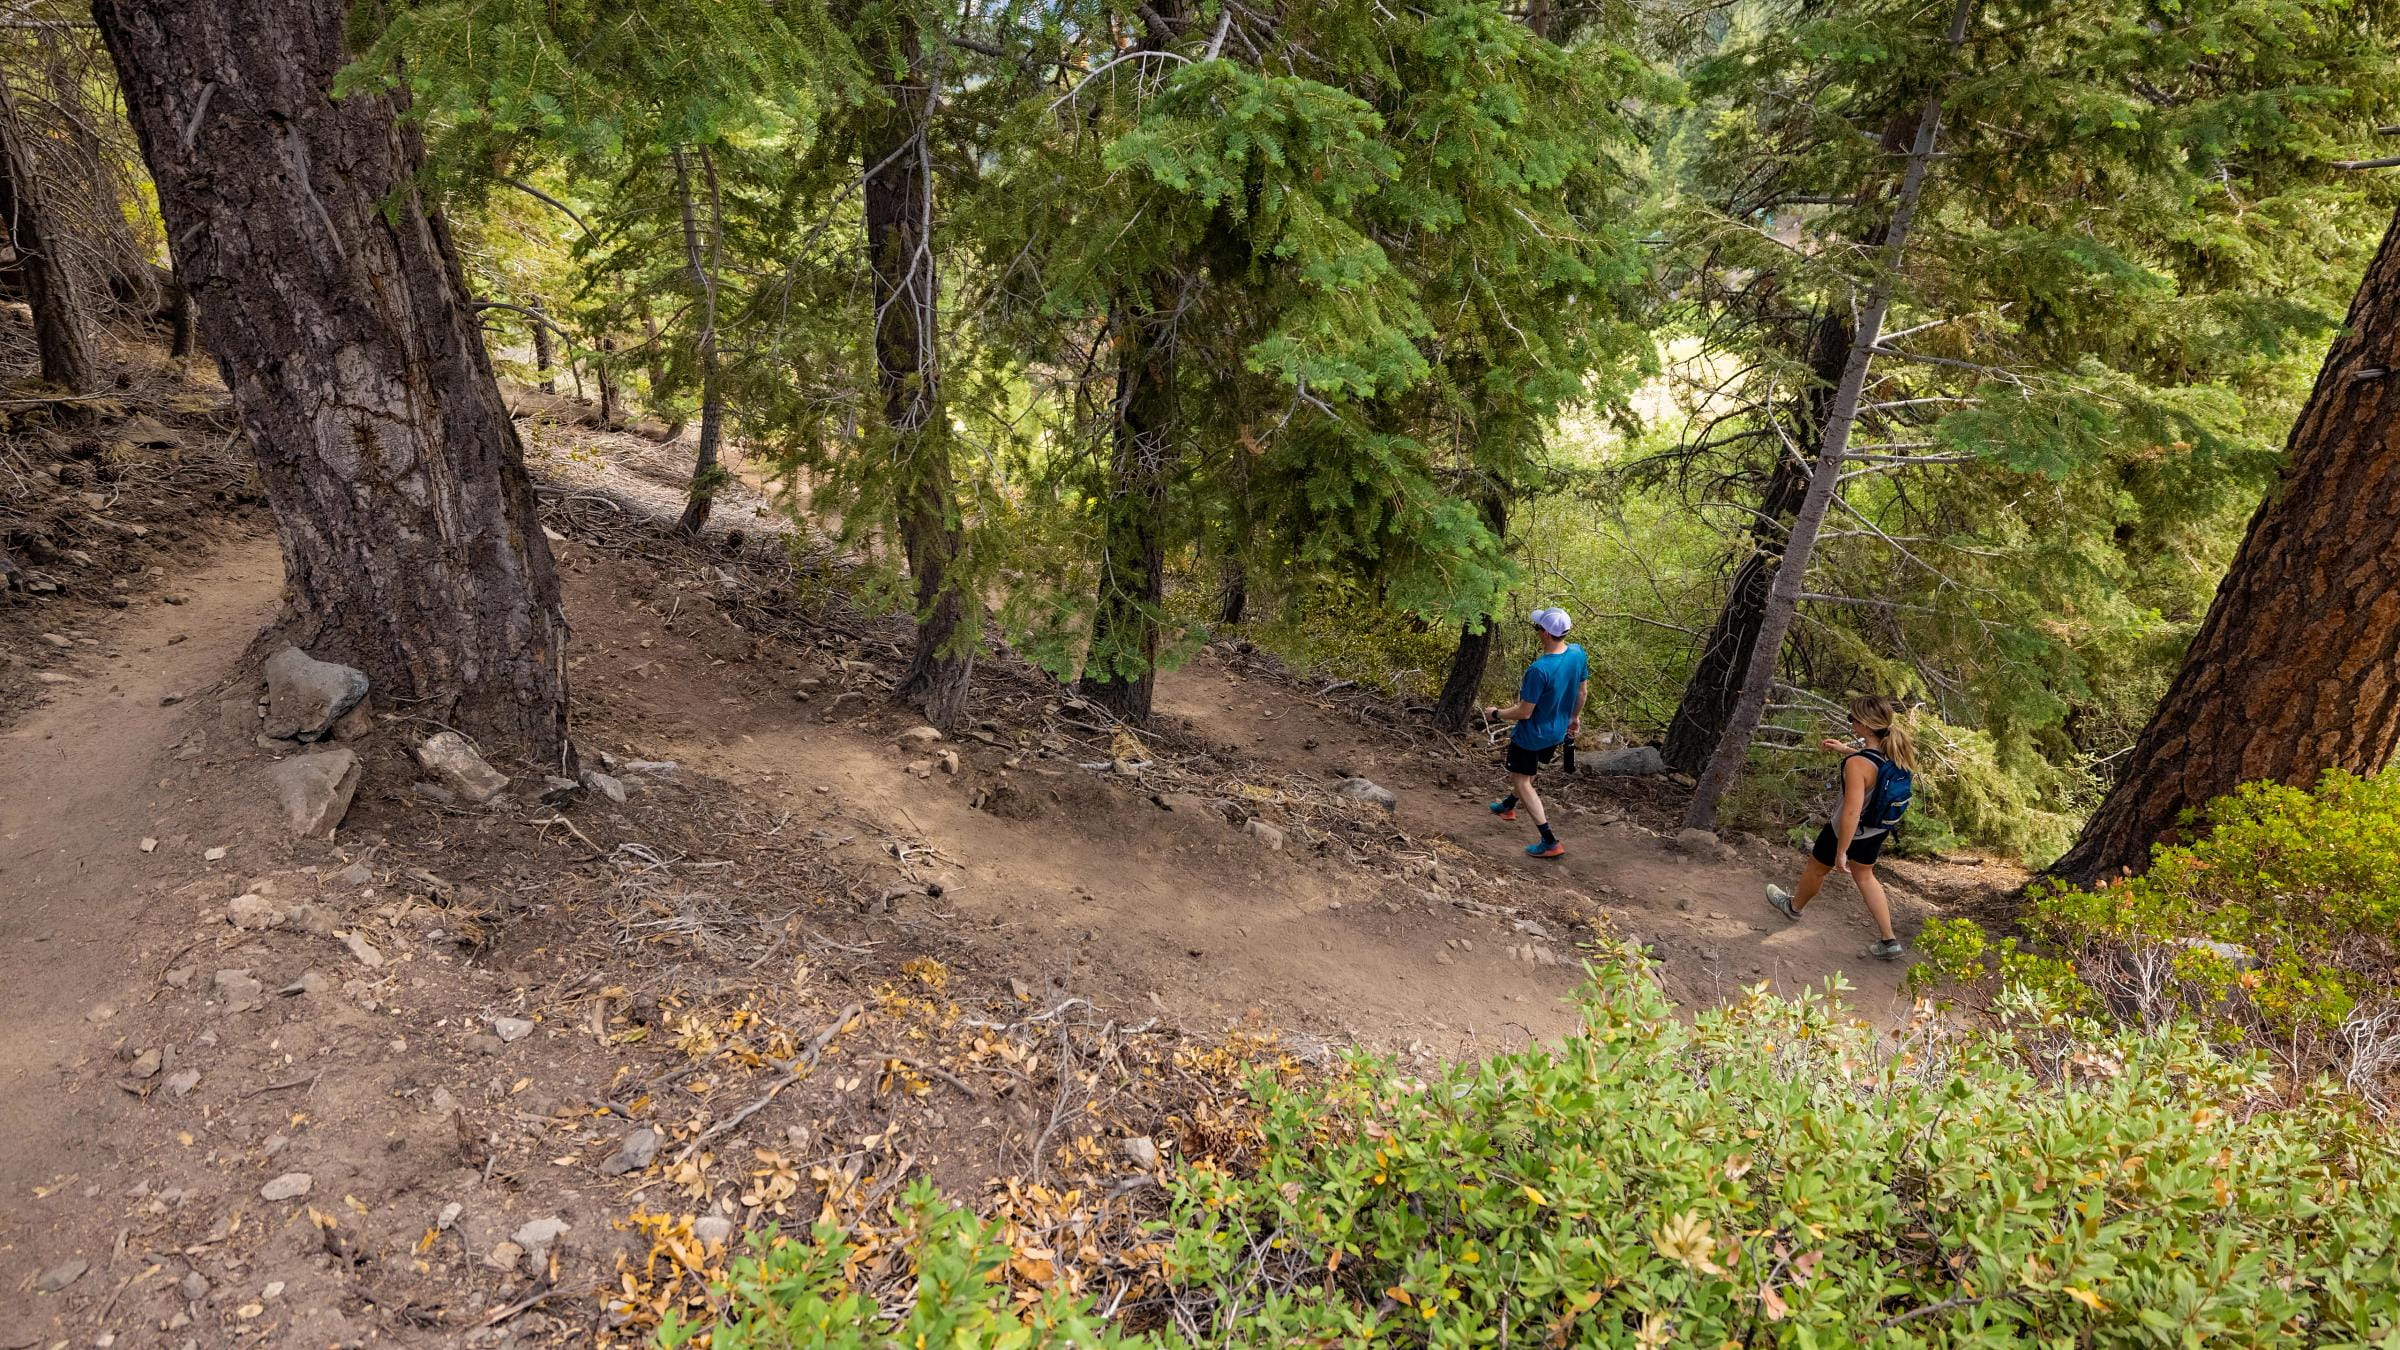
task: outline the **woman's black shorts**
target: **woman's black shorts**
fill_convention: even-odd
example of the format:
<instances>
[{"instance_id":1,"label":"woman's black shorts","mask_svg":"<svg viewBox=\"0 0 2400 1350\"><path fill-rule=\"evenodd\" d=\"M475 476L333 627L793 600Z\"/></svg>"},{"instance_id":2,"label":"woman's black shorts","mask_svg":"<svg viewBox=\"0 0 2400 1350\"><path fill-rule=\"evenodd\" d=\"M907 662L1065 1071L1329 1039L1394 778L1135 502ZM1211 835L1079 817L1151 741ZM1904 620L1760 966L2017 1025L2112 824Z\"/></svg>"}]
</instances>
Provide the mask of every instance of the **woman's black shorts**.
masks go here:
<instances>
[{"instance_id":1,"label":"woman's black shorts","mask_svg":"<svg viewBox=\"0 0 2400 1350\"><path fill-rule=\"evenodd\" d=\"M1870 866L1875 864L1889 835L1887 831L1864 838L1853 838L1847 853L1848 860L1853 863ZM1812 846L1812 856L1821 864L1829 868L1835 866L1835 834L1829 825L1821 829Z\"/></svg>"},{"instance_id":2,"label":"woman's black shorts","mask_svg":"<svg viewBox=\"0 0 2400 1350\"><path fill-rule=\"evenodd\" d=\"M1534 776L1541 765L1548 763L1558 755L1560 743L1538 750L1527 749L1512 741L1507 743L1504 755L1504 764L1507 772L1513 775Z\"/></svg>"}]
</instances>

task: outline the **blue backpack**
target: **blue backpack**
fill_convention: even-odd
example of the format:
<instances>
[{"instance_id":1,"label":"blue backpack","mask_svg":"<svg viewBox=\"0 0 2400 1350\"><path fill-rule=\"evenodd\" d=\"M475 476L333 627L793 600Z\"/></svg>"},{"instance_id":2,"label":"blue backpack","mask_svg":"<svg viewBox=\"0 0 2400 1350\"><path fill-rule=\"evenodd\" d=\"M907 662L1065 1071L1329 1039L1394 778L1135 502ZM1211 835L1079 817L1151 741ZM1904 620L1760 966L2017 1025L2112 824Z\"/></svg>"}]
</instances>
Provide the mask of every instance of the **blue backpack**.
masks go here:
<instances>
[{"instance_id":1,"label":"blue backpack","mask_svg":"<svg viewBox=\"0 0 2400 1350\"><path fill-rule=\"evenodd\" d=\"M1893 833L1897 832L1911 803L1913 792L1913 774L1878 751L1867 749L1855 753L1870 759L1876 768L1876 776L1861 810L1859 825L1861 829L1880 829Z\"/></svg>"}]
</instances>

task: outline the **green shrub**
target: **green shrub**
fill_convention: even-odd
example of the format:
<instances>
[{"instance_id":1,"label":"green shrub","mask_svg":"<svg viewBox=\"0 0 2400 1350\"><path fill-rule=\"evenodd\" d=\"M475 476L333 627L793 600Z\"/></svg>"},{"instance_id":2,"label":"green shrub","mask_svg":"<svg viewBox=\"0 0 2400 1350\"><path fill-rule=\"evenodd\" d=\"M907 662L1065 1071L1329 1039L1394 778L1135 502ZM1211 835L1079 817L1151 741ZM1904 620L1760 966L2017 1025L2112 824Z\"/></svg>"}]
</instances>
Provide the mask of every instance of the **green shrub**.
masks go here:
<instances>
[{"instance_id":1,"label":"green shrub","mask_svg":"<svg viewBox=\"0 0 2400 1350\"><path fill-rule=\"evenodd\" d=\"M2168 1345L2285 1343L2400 1348L2400 1155L2347 1096L2320 1092L2274 1106L2268 1065L2226 1055L2185 1030L2102 1027L2004 996L1996 1028L1961 1031L1923 1017L1891 1043L1821 995L1783 1001L1760 993L1685 1023L1638 960L1594 972L1581 1031L1558 1045L1453 1067L1426 1081L1364 1056L1314 1084L1257 1084L1262 1136L1254 1170L1192 1164L1175 1177L1165 1330L1123 1345L1297 1346ZM925 1210L916 1260L923 1279L888 1319L844 1289L841 1239L744 1263L717 1346L1082 1346L1105 1340L1078 1305L1017 1305L993 1276L1002 1258L972 1219Z\"/></svg>"},{"instance_id":2,"label":"green shrub","mask_svg":"<svg viewBox=\"0 0 2400 1350\"><path fill-rule=\"evenodd\" d=\"M2258 1047L2274 1055L2295 1082L2326 1072L2379 1101L2391 1101L2400 1064L2400 772L2362 778L2336 770L2310 792L2272 783L2249 783L2208 808L2209 832L2189 844L2157 848L2147 873L2085 890L2055 887L2037 890L2025 925L2051 958L2010 951L1944 959L1943 975L1961 981L2036 980L2056 988L2067 971L2117 1014L2152 1026L2179 1017L2194 1017L2222 1044Z\"/></svg>"},{"instance_id":3,"label":"green shrub","mask_svg":"<svg viewBox=\"0 0 2400 1350\"><path fill-rule=\"evenodd\" d=\"M723 1286L724 1308L717 1324L703 1328L672 1317L659 1329L658 1344L671 1350L698 1342L717 1350L1025 1350L1031 1346L1095 1350L1131 1344L1075 1300L1054 1296L1018 1301L999 1279L1012 1254L990 1227L965 1210L939 1202L929 1182L913 1183L894 1207L914 1289L892 1317L860 1284L855 1273L866 1253L833 1225L819 1224L809 1242L784 1241L773 1230L750 1237L748 1254L736 1259Z\"/></svg>"}]
</instances>

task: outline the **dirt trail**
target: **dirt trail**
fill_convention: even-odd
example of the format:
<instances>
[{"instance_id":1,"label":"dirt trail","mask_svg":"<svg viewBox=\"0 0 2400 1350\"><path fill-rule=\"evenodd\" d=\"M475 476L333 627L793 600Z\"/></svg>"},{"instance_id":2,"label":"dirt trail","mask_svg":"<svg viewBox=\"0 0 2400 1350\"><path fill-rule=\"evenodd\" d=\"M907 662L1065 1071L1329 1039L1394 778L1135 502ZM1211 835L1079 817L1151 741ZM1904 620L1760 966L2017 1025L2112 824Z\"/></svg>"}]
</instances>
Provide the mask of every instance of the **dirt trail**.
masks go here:
<instances>
[{"instance_id":1,"label":"dirt trail","mask_svg":"<svg viewBox=\"0 0 2400 1350\"><path fill-rule=\"evenodd\" d=\"M1024 977L1071 986L1078 971L1106 973L1120 991L1193 1021L1255 1013L1271 1022L1398 1049L1414 1042L1442 1054L1475 1053L1567 1029L1576 970L1511 960L1506 950L1528 936L1342 863L1266 851L1210 820L1156 811L1137 789L1051 762L1014 771L1064 801L1037 820L1008 820L966 805L972 782L911 779L903 755L882 738L823 723L766 690L689 689L694 704L758 704L731 737L719 726L676 750L712 772L779 790L824 788L879 840L904 840L933 850L912 872L943 883L943 913L986 926L1028 966ZM1702 862L1670 852L1656 834L1620 820L1600 780L1551 781L1554 823L1571 845L1562 862L1523 857L1530 826L1497 822L1482 807L1501 788L1496 755L1461 755L1437 738L1414 741L1343 718L1332 705L1253 678L1207 654L1159 679L1158 709L1272 774L1331 781L1345 771L1370 777L1400 793L1399 826L1468 868L1515 874L1579 894L1657 956L1670 991L1687 1004L1711 1004L1764 979L1785 993L1845 978L1857 1014L1894 1025L1907 1015L1902 966L1865 956L1874 933L1853 891L1835 881L1804 924L1789 925L1764 904L1763 885L1798 868L1796 850L1745 846L1725 861ZM632 509L666 520L680 510L678 451L643 440L552 429L534 437L551 455L545 473L606 491ZM789 530L781 514L748 485L722 493L711 529ZM1902 936L1913 936L1930 907L1888 878ZM722 666L701 668L687 677L724 685Z\"/></svg>"},{"instance_id":2,"label":"dirt trail","mask_svg":"<svg viewBox=\"0 0 2400 1350\"><path fill-rule=\"evenodd\" d=\"M1207 654L1159 682L1159 709L1279 770L1337 777L1341 771L1368 777L1399 794L1398 823L1413 836L1460 849L1480 866L1543 879L1591 897L1624 936L1637 938L1654 950L1672 993L1687 1003L1712 1003L1765 979L1783 994L1822 984L1837 973L1855 987L1848 1000L1859 1015L1896 1025L1912 1002L1900 987L1905 967L1864 955L1875 934L1853 889L1831 881L1804 923L1788 924L1764 904L1763 885L1798 870L1797 850L1744 844L1726 861L1704 862L1672 852L1658 835L1620 818L1602 780L1587 776L1566 780L1546 769L1542 784L1554 828L1569 848L1563 860L1531 860L1520 850L1535 837L1530 822L1503 823L1485 805L1505 789L1497 752L1459 754L1432 740L1414 745L1382 730L1364 728L1316 700L1293 694L1261 698L1256 684ZM1913 936L1929 907L1888 880L1902 937Z\"/></svg>"},{"instance_id":3,"label":"dirt trail","mask_svg":"<svg viewBox=\"0 0 2400 1350\"><path fill-rule=\"evenodd\" d=\"M69 1153L59 1145L102 1137L116 1118L139 1109L114 1084L108 1062L119 1016L150 993L143 985L163 957L161 936L181 941L182 922L151 924L159 889L189 873L217 841L177 833L173 822L186 803L164 772L176 725L188 710L161 701L212 687L275 612L283 573L273 539L234 542L177 585L178 604L144 602L97 635L73 682L54 685L54 699L0 735L0 921L10 938L0 945L0 1027L0 1139L51 1145L0 1149L0 1198L30 1221L46 1211L22 1204L36 1190L102 1185L110 1159ZM0 1241L42 1238L33 1232L0 1234ZM151 854L137 848L145 837L159 840Z\"/></svg>"}]
</instances>

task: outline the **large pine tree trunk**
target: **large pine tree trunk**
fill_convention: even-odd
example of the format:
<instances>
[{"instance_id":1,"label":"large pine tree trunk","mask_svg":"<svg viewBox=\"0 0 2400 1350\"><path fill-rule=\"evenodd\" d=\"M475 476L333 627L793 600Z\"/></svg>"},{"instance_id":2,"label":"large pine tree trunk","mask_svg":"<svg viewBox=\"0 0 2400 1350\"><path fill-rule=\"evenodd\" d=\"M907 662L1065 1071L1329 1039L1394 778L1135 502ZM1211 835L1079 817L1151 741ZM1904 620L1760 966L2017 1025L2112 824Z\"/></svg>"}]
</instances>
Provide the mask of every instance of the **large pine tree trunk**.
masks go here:
<instances>
[{"instance_id":1,"label":"large pine tree trunk","mask_svg":"<svg viewBox=\"0 0 2400 1350\"><path fill-rule=\"evenodd\" d=\"M1460 637L1432 715L1435 726L1453 733L1462 732L1476 713L1478 700L1489 668L1490 657L1497 644L1497 615L1486 613L1478 624L1462 626ZM1497 539L1507 539L1507 500L1496 487L1485 494L1480 504L1486 525Z\"/></svg>"},{"instance_id":2,"label":"large pine tree trunk","mask_svg":"<svg viewBox=\"0 0 2400 1350\"><path fill-rule=\"evenodd\" d=\"M721 243L721 208L713 162L703 153L699 157L706 172L711 200L709 241L704 255L686 152L678 147L673 153L687 263L700 301L699 330L695 337L695 357L701 371L701 417L694 473L677 530L686 535L697 535L705 528L722 471L719 466L723 409L717 327L717 251Z\"/></svg>"},{"instance_id":3,"label":"large pine tree trunk","mask_svg":"<svg viewBox=\"0 0 2400 1350\"><path fill-rule=\"evenodd\" d=\"M947 731L962 718L976 660L966 598L953 573L960 544L950 439L942 410L938 354L938 282L932 236L931 164L926 135L932 92L920 36L904 17L888 46L873 53L873 69L888 83L889 105L877 116L864 142L864 213L873 287L878 378L898 488L898 526L915 589L917 630L910 664L894 695L920 708L930 724Z\"/></svg>"},{"instance_id":4,"label":"large pine tree trunk","mask_svg":"<svg viewBox=\"0 0 2400 1350\"><path fill-rule=\"evenodd\" d=\"M2183 815L2253 779L2307 786L2332 767L2364 774L2382 769L2400 742L2400 216L2395 217L2289 440L2282 480L2256 514L2172 685L2142 732L2118 780L2053 874L2082 885L2147 866L2152 843L2173 840Z\"/></svg>"},{"instance_id":5,"label":"large pine tree trunk","mask_svg":"<svg viewBox=\"0 0 2400 1350\"><path fill-rule=\"evenodd\" d=\"M0 79L0 226L7 230L32 314L42 380L75 393L89 393L98 386L99 364L92 343L80 280L62 251L63 239L59 222L48 201L28 131L21 118L18 104L4 77Z\"/></svg>"},{"instance_id":6,"label":"large pine tree trunk","mask_svg":"<svg viewBox=\"0 0 2400 1350\"><path fill-rule=\"evenodd\" d=\"M1815 384L1791 420L1793 448L1781 443L1749 532L1749 552L1734 571L1721 610L1709 630L1666 734L1661 753L1670 765L1689 774L1702 772L1732 717L1763 627L1771 582L1784 555L1789 530L1813 476L1832 397L1848 356L1852 338L1847 311L1834 311L1817 319L1808 329L1808 363Z\"/></svg>"},{"instance_id":7,"label":"large pine tree trunk","mask_svg":"<svg viewBox=\"0 0 2400 1350\"><path fill-rule=\"evenodd\" d=\"M277 517L300 644L316 656L355 664L371 677L375 699L473 735L487 752L572 771L560 593L515 432L500 396L446 229L418 192L421 146L399 119L399 95L360 93L334 101L329 86L346 63L346 0L97 0L94 10L113 57L154 179L180 276L197 303L205 343L220 363Z\"/></svg>"},{"instance_id":8,"label":"large pine tree trunk","mask_svg":"<svg viewBox=\"0 0 2400 1350\"><path fill-rule=\"evenodd\" d=\"M1876 272L1862 301L1840 379L1834 387L1817 458L1770 584L1754 650L1735 706L1688 803L1684 828L1714 829L1718 804L1748 760L1751 742L1764 716L1779 653L1796 616L1816 539L1839 483L1883 323L1891 304L1912 223L1939 136L1946 85L1924 104L1875 263ZM1975 0L1957 0L1946 43L1952 53L1963 43Z\"/></svg>"},{"instance_id":9,"label":"large pine tree trunk","mask_svg":"<svg viewBox=\"0 0 2400 1350\"><path fill-rule=\"evenodd\" d=\"M1091 648L1079 685L1082 693L1129 723L1147 723L1152 710L1164 577L1167 493L1173 471L1174 339L1163 316L1175 313L1176 305L1163 302L1151 310L1121 313L1115 325L1119 360L1110 471L1110 500L1104 504L1103 546Z\"/></svg>"}]
</instances>

